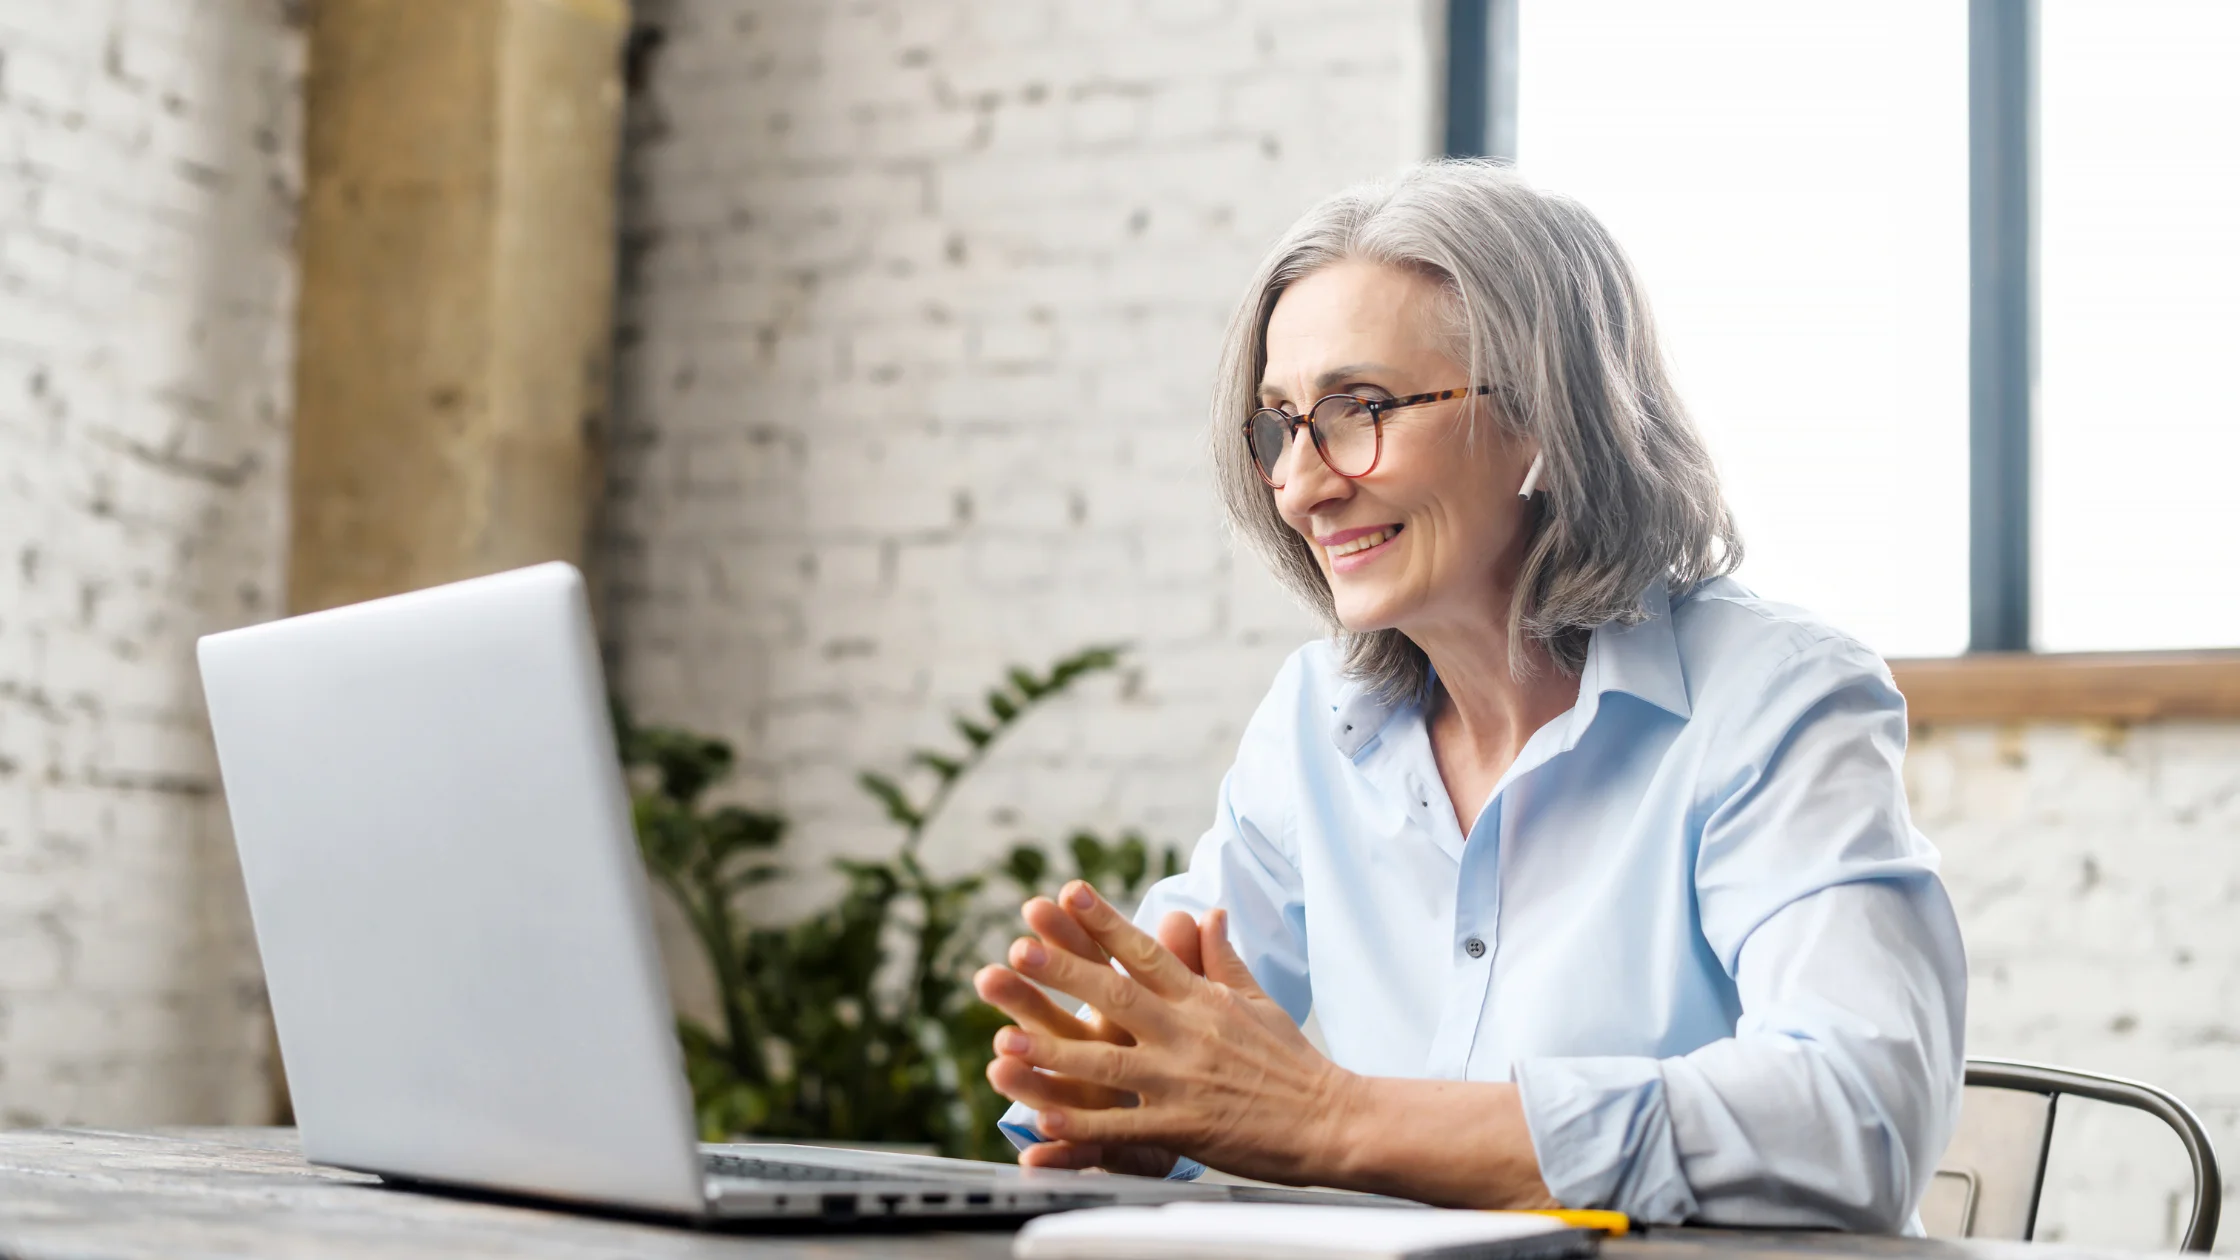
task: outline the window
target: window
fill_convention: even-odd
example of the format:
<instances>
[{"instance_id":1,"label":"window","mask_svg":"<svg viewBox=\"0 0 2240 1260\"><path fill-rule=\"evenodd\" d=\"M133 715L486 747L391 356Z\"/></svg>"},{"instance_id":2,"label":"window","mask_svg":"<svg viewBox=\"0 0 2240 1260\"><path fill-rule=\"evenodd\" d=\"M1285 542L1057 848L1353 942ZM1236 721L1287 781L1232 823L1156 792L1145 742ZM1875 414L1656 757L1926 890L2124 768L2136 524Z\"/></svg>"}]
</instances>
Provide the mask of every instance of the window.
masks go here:
<instances>
[{"instance_id":1,"label":"window","mask_svg":"<svg viewBox=\"0 0 2240 1260\"><path fill-rule=\"evenodd\" d=\"M1718 458L1746 538L1743 578L1769 596L1811 606L1890 656L1947 656L1965 649L2129 650L2240 645L2240 588L2226 578L2240 526L2240 498L2225 488L2240 457L2240 396L2225 380L2240 344L2240 59L2240 7L2225 0L1890 0L1875 6L1799 5L1778 0L1450 0L1449 150L1513 157L1538 185L1577 195L1606 220L1642 270L1681 387Z\"/></svg>"},{"instance_id":2,"label":"window","mask_svg":"<svg viewBox=\"0 0 2240 1260\"><path fill-rule=\"evenodd\" d=\"M1712 446L1744 535L1742 579L1771 598L1808 605L1889 655L1951 654L1967 645L1967 494L1967 12L1945 0L1833 6L1765 0L1679 5L1652 0L1520 4L1515 159L1539 186L1577 196L1603 219L1640 269L1682 394Z\"/></svg>"},{"instance_id":3,"label":"window","mask_svg":"<svg viewBox=\"0 0 2240 1260\"><path fill-rule=\"evenodd\" d=\"M2240 642L2240 407L2240 67L2240 5L2226 0L2043 0L2039 28L2039 374L2036 563L2038 648L2061 651L2230 646Z\"/></svg>"}]
</instances>

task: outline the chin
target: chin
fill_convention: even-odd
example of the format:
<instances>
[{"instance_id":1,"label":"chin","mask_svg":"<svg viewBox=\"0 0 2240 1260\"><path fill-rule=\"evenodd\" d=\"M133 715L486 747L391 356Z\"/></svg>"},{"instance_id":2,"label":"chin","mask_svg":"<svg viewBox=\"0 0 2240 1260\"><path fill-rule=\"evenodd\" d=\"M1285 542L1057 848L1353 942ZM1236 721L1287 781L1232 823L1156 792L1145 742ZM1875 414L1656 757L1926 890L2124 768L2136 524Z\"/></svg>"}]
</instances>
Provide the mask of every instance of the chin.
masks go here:
<instances>
[{"instance_id":1,"label":"chin","mask_svg":"<svg viewBox=\"0 0 2240 1260\"><path fill-rule=\"evenodd\" d=\"M1396 623L1395 612L1382 600L1349 599L1341 597L1334 599L1334 610L1337 621L1344 630L1352 634L1365 634L1394 627Z\"/></svg>"}]
</instances>

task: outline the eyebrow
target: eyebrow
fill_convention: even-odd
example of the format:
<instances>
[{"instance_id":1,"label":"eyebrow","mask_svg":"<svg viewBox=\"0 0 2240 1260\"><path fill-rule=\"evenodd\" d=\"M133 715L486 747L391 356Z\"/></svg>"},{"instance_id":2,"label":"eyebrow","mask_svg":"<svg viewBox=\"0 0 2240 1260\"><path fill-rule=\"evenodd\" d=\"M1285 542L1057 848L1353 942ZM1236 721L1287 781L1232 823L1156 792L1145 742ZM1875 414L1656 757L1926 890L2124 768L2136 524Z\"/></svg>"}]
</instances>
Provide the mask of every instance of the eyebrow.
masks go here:
<instances>
[{"instance_id":1,"label":"eyebrow","mask_svg":"<svg viewBox=\"0 0 2240 1260\"><path fill-rule=\"evenodd\" d=\"M1390 374L1394 369L1387 365L1372 363L1357 363L1340 366L1326 371L1316 377L1314 383L1318 391L1329 391L1346 382L1366 376ZM1283 392L1265 380L1258 385L1256 394L1262 396Z\"/></svg>"}]
</instances>

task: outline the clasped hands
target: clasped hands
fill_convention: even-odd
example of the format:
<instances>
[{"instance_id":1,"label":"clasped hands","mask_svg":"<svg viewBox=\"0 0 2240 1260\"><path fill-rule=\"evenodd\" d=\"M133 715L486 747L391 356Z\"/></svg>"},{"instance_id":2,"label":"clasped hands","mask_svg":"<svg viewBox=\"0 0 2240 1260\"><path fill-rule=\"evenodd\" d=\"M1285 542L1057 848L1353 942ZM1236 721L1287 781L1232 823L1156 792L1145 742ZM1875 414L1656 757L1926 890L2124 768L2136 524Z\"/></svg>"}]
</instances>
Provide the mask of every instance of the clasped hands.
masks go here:
<instances>
[{"instance_id":1,"label":"clasped hands","mask_svg":"<svg viewBox=\"0 0 2240 1260\"><path fill-rule=\"evenodd\" d=\"M1018 1022L998 1032L987 1078L1000 1093L1037 1110L1046 1141L1022 1152L1022 1164L1165 1175L1179 1152L1240 1175L1295 1184L1330 1180L1328 1162L1354 1103L1358 1079L1316 1050L1281 1007L1261 989L1227 938L1227 912L1215 908L1200 921L1178 910L1165 916L1155 937L1138 928L1083 881L1073 881L1056 900L1035 897L1022 911L1036 937L1014 941L1007 966L990 965L974 977L978 994ZM1091 1009L1078 1017L1051 999L1037 983L1077 998Z\"/></svg>"}]
</instances>

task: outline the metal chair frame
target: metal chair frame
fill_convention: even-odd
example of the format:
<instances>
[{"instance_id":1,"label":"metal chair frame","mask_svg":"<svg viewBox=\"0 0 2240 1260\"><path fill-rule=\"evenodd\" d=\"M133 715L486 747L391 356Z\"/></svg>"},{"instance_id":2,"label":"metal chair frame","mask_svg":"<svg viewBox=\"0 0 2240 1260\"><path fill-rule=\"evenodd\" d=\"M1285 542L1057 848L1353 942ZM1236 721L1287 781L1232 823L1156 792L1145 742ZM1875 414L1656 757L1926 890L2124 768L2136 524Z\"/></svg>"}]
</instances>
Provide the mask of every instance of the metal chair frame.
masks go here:
<instances>
[{"instance_id":1,"label":"metal chair frame","mask_svg":"<svg viewBox=\"0 0 2240 1260\"><path fill-rule=\"evenodd\" d=\"M1965 1085L2024 1091L2048 1096L2050 1108L2057 1108L2061 1095L2071 1095L2138 1109L2159 1118L2177 1134L2186 1151L2194 1177L2194 1206L2180 1244L2181 1251L2208 1252L2214 1243L2221 1211L2222 1183L2218 1164L2209 1136L2195 1113L2182 1101L2160 1088L2138 1081L2013 1060L1972 1058L1966 1060ZM2028 1201L2032 1234L2048 1162L2053 1124L2050 1109L2044 1148L2040 1152Z\"/></svg>"}]
</instances>

